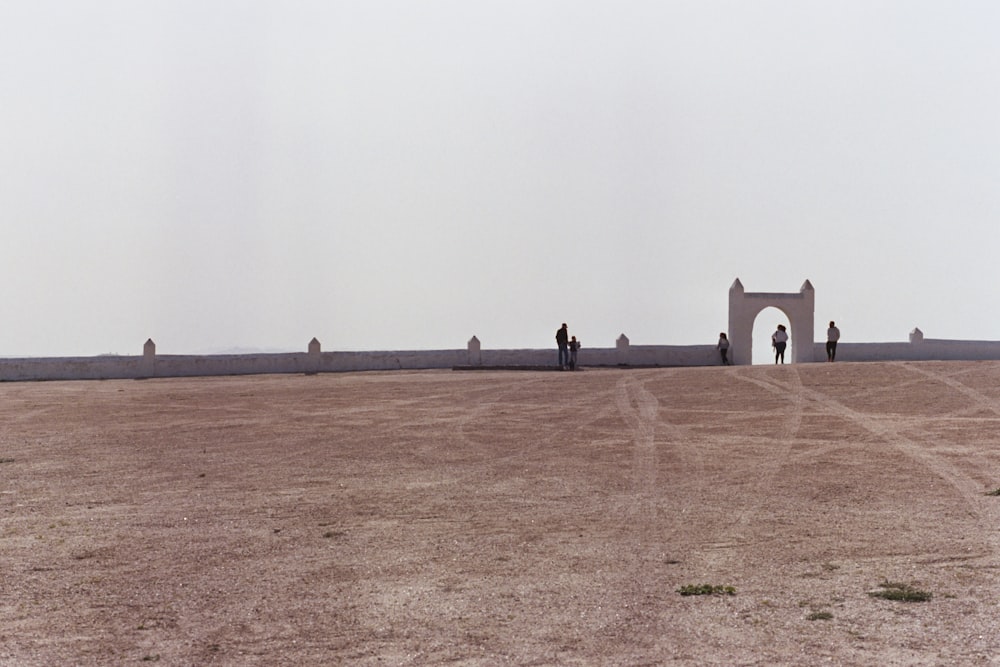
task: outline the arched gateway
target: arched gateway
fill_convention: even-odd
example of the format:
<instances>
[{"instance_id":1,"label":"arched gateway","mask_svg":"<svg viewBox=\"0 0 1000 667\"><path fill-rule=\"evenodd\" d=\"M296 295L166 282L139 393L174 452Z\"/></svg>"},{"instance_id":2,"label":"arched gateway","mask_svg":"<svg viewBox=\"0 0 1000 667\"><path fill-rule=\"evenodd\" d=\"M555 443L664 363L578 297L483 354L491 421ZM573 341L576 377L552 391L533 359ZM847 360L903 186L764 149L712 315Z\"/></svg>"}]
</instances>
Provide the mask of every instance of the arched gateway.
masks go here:
<instances>
[{"instance_id":1,"label":"arched gateway","mask_svg":"<svg viewBox=\"0 0 1000 667\"><path fill-rule=\"evenodd\" d=\"M788 317L791 331L792 362L797 363L814 361L814 316L815 296L814 289L809 280L805 281L798 293L756 293L746 292L738 277L731 287L729 293L729 335L733 364L750 364L752 356L752 343L753 325L756 317L764 308L773 307L779 309Z\"/></svg>"}]
</instances>

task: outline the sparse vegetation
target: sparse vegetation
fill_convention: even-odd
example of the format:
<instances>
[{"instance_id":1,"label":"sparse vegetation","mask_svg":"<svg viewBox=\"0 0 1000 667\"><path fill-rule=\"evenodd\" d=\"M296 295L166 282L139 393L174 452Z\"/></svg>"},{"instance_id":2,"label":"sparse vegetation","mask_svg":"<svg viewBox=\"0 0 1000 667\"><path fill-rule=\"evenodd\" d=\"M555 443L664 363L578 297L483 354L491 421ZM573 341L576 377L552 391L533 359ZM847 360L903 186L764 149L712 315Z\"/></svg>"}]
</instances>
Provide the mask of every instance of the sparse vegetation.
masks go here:
<instances>
[{"instance_id":1,"label":"sparse vegetation","mask_svg":"<svg viewBox=\"0 0 1000 667\"><path fill-rule=\"evenodd\" d=\"M10 457L0 457L0 464L8 463L12 463L15 462L15 459Z\"/></svg>"},{"instance_id":2,"label":"sparse vegetation","mask_svg":"<svg viewBox=\"0 0 1000 667\"><path fill-rule=\"evenodd\" d=\"M932 598L932 594L926 591L920 590L906 583L893 582L884 581L879 586L879 590L869 592L870 596L896 601L913 602L921 602L928 601Z\"/></svg>"},{"instance_id":3,"label":"sparse vegetation","mask_svg":"<svg viewBox=\"0 0 1000 667\"><path fill-rule=\"evenodd\" d=\"M1000 488L998 488L994 490L986 493L985 495L990 496L1000 496ZM4 462L1 459L0 462Z\"/></svg>"},{"instance_id":4,"label":"sparse vegetation","mask_svg":"<svg viewBox=\"0 0 1000 667\"><path fill-rule=\"evenodd\" d=\"M285 652L293 661L360 662L382 655L415 662L542 661L593 664L614 655L636 663L847 663L895 659L974 661L987 653L993 578L971 510L987 515L1000 474L958 466L949 454L988 460L993 424L971 409L939 428L923 428L964 399L915 373L916 366L891 366L868 378L866 364L811 364L792 379L767 366L739 371L782 387L743 382L723 387L727 409L722 418L700 391L717 386L694 370L597 371L568 377L566 373L484 374L475 384L450 373L323 374L316 384L296 377L153 380L145 384L40 383L13 387L45 410L29 411L13 400L0 438L17 461L0 467L0 546L9 580L6 618L17 625L17 641L7 641L0 662L57 664L69 656L100 665L234 664ZM963 488L927 482L929 467L895 466L885 447L897 436L926 449L924 462ZM808 404L792 426L776 416L787 390L809 392L811 386L839 404ZM880 600L880 582L899 582L934 594L929 603ZM922 370L1000 385L1000 364L964 372L943 364ZM793 475L782 476L773 452L797 451L782 438L809 445ZM197 396L193 413L161 397L180 389ZM900 416L894 393L902 382L914 394L913 409ZM244 385L261 388L261 407L230 399ZM861 385L872 409L846 412ZM900 432L885 440L879 410ZM137 395L114 401L117 386ZM93 633L95 617L110 629Z\"/></svg>"},{"instance_id":5,"label":"sparse vegetation","mask_svg":"<svg viewBox=\"0 0 1000 667\"><path fill-rule=\"evenodd\" d=\"M682 586L677 590L682 596L701 595L736 595L736 590L733 586L727 585L719 585L701 584L699 585L688 585Z\"/></svg>"}]
</instances>

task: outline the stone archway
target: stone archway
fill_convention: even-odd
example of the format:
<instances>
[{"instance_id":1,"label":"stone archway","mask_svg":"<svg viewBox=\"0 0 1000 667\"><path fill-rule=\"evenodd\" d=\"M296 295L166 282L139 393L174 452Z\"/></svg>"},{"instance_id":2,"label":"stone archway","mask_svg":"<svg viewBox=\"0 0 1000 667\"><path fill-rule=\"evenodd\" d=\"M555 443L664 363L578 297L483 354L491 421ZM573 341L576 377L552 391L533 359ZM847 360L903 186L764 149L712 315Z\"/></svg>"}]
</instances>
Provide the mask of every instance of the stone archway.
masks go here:
<instances>
[{"instance_id":1,"label":"stone archway","mask_svg":"<svg viewBox=\"0 0 1000 667\"><path fill-rule=\"evenodd\" d=\"M809 280L805 280L798 293L756 293L746 292L738 277L731 287L729 293L729 332L731 358L735 364L746 365L751 363L753 326L756 317L764 308L771 307L779 309L788 317L791 333L792 363L814 362L814 320L815 298L814 289Z\"/></svg>"}]
</instances>

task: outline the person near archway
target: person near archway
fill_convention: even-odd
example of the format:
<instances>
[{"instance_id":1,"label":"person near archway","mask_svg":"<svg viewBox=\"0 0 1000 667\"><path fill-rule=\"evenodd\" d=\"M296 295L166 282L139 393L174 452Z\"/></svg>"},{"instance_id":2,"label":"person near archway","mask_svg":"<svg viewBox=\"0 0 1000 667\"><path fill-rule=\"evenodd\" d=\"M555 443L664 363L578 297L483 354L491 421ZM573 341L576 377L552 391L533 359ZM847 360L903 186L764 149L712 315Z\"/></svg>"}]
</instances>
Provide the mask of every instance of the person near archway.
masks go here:
<instances>
[{"instance_id":1,"label":"person near archway","mask_svg":"<svg viewBox=\"0 0 1000 667\"><path fill-rule=\"evenodd\" d=\"M720 353L721 359L723 365L729 365L728 355L729 345L729 341L725 332L721 332L717 347Z\"/></svg>"},{"instance_id":2,"label":"person near archway","mask_svg":"<svg viewBox=\"0 0 1000 667\"><path fill-rule=\"evenodd\" d=\"M826 351L827 355L827 361L831 362L835 361L837 344L840 337L840 330L835 325L835 321L830 321L827 333Z\"/></svg>"},{"instance_id":3,"label":"person near archway","mask_svg":"<svg viewBox=\"0 0 1000 667\"><path fill-rule=\"evenodd\" d=\"M776 331L772 335L772 346L775 352L775 364L779 363L784 364L784 355L787 344L788 338L785 326L779 324Z\"/></svg>"}]
</instances>

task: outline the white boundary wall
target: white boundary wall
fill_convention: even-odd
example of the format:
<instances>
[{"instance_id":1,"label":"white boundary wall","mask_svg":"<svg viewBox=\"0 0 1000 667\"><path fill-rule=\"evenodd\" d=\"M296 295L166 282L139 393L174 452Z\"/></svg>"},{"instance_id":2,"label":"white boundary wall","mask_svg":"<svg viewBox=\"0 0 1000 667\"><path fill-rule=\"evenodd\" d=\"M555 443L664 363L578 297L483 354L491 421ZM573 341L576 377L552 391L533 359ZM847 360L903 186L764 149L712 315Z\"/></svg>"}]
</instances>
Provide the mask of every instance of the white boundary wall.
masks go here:
<instances>
[{"instance_id":1,"label":"white boundary wall","mask_svg":"<svg viewBox=\"0 0 1000 667\"><path fill-rule=\"evenodd\" d=\"M482 349L477 338L473 337L465 350L322 352L318 340L311 341L307 352L293 353L217 355L157 355L152 341L146 341L143 356L113 356L46 358L0 358L0 381L125 379L229 375L322 373L414 369L556 367L557 349ZM870 343L839 343L836 361L1000 360L1000 341L973 341L926 339L917 328L906 342ZM667 367L720 365L719 356L714 345L672 346L633 346L623 334L612 348L581 348L579 357L580 367ZM825 361L825 343L814 343L813 361Z\"/></svg>"},{"instance_id":2,"label":"white boundary wall","mask_svg":"<svg viewBox=\"0 0 1000 667\"><path fill-rule=\"evenodd\" d=\"M911 342L885 343L838 343L836 357L837 362L860 361L930 361L934 360L951 361L1000 360L1000 341L975 341L917 338L911 337ZM825 343L816 343L814 347L814 361L826 361Z\"/></svg>"}]
</instances>

